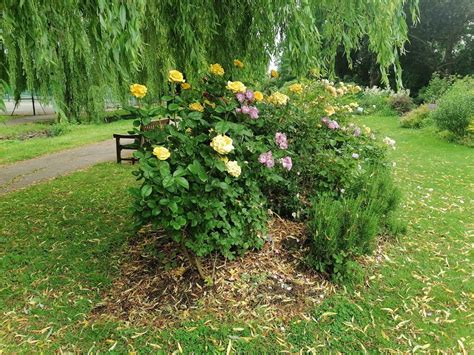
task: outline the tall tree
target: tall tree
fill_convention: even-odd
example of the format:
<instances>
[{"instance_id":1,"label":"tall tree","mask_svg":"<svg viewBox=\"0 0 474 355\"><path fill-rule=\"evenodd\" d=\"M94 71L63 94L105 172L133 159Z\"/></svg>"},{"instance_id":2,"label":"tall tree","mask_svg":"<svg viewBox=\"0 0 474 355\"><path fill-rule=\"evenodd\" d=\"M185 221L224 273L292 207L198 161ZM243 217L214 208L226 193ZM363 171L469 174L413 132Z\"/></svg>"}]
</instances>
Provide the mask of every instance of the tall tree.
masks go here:
<instances>
[{"instance_id":1,"label":"tall tree","mask_svg":"<svg viewBox=\"0 0 474 355\"><path fill-rule=\"evenodd\" d=\"M408 19L409 28L408 35L409 40L406 46L406 51L400 58L400 63L403 69L403 84L414 93L427 84L435 71L446 74L460 74L465 75L474 73L474 0L419 0L419 21L415 22ZM356 76L366 84L380 84L376 74L369 77L368 68L373 68L377 74L378 70L374 65L376 61L376 57L369 49L367 41L362 43L366 43L359 50L351 52L351 59L355 64L352 71L349 64L342 54L344 50L340 49L337 59L337 72L339 76L351 75ZM374 74L374 70L369 71Z\"/></svg>"},{"instance_id":2,"label":"tall tree","mask_svg":"<svg viewBox=\"0 0 474 355\"><path fill-rule=\"evenodd\" d=\"M336 50L340 44L349 54L365 35L368 39L370 48L375 54L384 79L387 66L398 66L398 57L406 37L405 4L409 3L412 11L418 0L349 0L304 0L298 1L276 0L195 0L191 1L169 0L4 0L0 25L4 38L10 83L14 86L16 78L24 72L29 88L37 88L43 95L52 97L64 117L77 117L84 111L93 117L102 109L105 96L120 97L131 80L140 80L150 87L151 99L166 90L166 76L169 69L180 68L191 81L205 71L209 63L220 62L228 68L233 59L238 58L245 62L248 77L258 78L264 74L272 55L282 56L282 68L293 75L300 75L315 67L329 73L333 72Z\"/></svg>"}]
</instances>

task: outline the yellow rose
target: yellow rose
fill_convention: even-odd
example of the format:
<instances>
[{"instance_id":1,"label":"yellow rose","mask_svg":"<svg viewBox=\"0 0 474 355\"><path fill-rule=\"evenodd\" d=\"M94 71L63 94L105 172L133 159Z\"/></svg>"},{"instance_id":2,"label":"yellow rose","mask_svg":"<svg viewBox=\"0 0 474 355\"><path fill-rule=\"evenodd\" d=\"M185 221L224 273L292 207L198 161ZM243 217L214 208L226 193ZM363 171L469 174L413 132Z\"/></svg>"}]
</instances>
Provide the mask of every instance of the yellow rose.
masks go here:
<instances>
[{"instance_id":1,"label":"yellow rose","mask_svg":"<svg viewBox=\"0 0 474 355\"><path fill-rule=\"evenodd\" d=\"M263 93L259 91L255 91L254 94L254 99L259 102L263 101L264 97Z\"/></svg>"},{"instance_id":2,"label":"yellow rose","mask_svg":"<svg viewBox=\"0 0 474 355\"><path fill-rule=\"evenodd\" d=\"M158 146L153 149L153 155L154 155L160 160L166 160L170 157L170 153L168 149L164 147L160 146Z\"/></svg>"},{"instance_id":3,"label":"yellow rose","mask_svg":"<svg viewBox=\"0 0 474 355\"><path fill-rule=\"evenodd\" d=\"M222 155L224 155L230 153L234 148L232 139L230 137L223 135L216 135L212 140L210 144L211 147L218 153Z\"/></svg>"},{"instance_id":4,"label":"yellow rose","mask_svg":"<svg viewBox=\"0 0 474 355\"><path fill-rule=\"evenodd\" d=\"M343 96L344 94L344 90L342 88L339 88L337 89L336 90L338 96Z\"/></svg>"},{"instance_id":5,"label":"yellow rose","mask_svg":"<svg viewBox=\"0 0 474 355\"><path fill-rule=\"evenodd\" d=\"M369 135L371 132L371 128L366 126L364 126L364 130L367 135Z\"/></svg>"},{"instance_id":6,"label":"yellow rose","mask_svg":"<svg viewBox=\"0 0 474 355\"><path fill-rule=\"evenodd\" d=\"M337 92L335 88L333 86L329 85L325 87L326 91L328 91L331 95L335 97L336 95L337 97Z\"/></svg>"},{"instance_id":7,"label":"yellow rose","mask_svg":"<svg viewBox=\"0 0 474 355\"><path fill-rule=\"evenodd\" d=\"M300 84L296 83L289 86L289 91L296 94L300 94L303 93L303 86Z\"/></svg>"},{"instance_id":8,"label":"yellow rose","mask_svg":"<svg viewBox=\"0 0 474 355\"><path fill-rule=\"evenodd\" d=\"M188 105L189 109L193 111L204 112L204 107L201 103L197 102L195 102Z\"/></svg>"},{"instance_id":9,"label":"yellow rose","mask_svg":"<svg viewBox=\"0 0 474 355\"><path fill-rule=\"evenodd\" d=\"M220 64L216 63L211 65L210 66L210 72L215 75L219 76L223 76L225 72L223 68Z\"/></svg>"},{"instance_id":10,"label":"yellow rose","mask_svg":"<svg viewBox=\"0 0 474 355\"><path fill-rule=\"evenodd\" d=\"M170 70L169 72L169 76L168 78L169 82L178 83L184 83L185 81L182 73L176 70Z\"/></svg>"},{"instance_id":11,"label":"yellow rose","mask_svg":"<svg viewBox=\"0 0 474 355\"><path fill-rule=\"evenodd\" d=\"M143 85L139 84L134 84L130 85L130 91L132 95L139 99L143 98L147 93L147 87Z\"/></svg>"},{"instance_id":12,"label":"yellow rose","mask_svg":"<svg viewBox=\"0 0 474 355\"><path fill-rule=\"evenodd\" d=\"M237 161L227 161L225 164L226 170L231 176L236 177L240 176L241 174L241 168L238 163Z\"/></svg>"},{"instance_id":13,"label":"yellow rose","mask_svg":"<svg viewBox=\"0 0 474 355\"><path fill-rule=\"evenodd\" d=\"M279 72L275 70L271 70L270 74L272 78L278 78L279 76Z\"/></svg>"},{"instance_id":14,"label":"yellow rose","mask_svg":"<svg viewBox=\"0 0 474 355\"><path fill-rule=\"evenodd\" d=\"M185 131L187 134L191 134L192 133L192 129L188 127Z\"/></svg>"},{"instance_id":15,"label":"yellow rose","mask_svg":"<svg viewBox=\"0 0 474 355\"><path fill-rule=\"evenodd\" d=\"M245 85L241 82L240 81L236 81L232 82L233 81L228 81L226 88L230 90L234 93L245 93L247 89Z\"/></svg>"},{"instance_id":16,"label":"yellow rose","mask_svg":"<svg viewBox=\"0 0 474 355\"><path fill-rule=\"evenodd\" d=\"M235 67L239 68L240 69L244 68L244 63L238 59L235 59L233 62Z\"/></svg>"},{"instance_id":17,"label":"yellow rose","mask_svg":"<svg viewBox=\"0 0 474 355\"><path fill-rule=\"evenodd\" d=\"M267 101L272 104L278 106L284 106L288 104L289 98L288 96L279 92L275 92L267 98Z\"/></svg>"},{"instance_id":18,"label":"yellow rose","mask_svg":"<svg viewBox=\"0 0 474 355\"><path fill-rule=\"evenodd\" d=\"M327 114L329 116L333 116L331 115L335 114L335 110L333 106L327 106L324 110Z\"/></svg>"},{"instance_id":19,"label":"yellow rose","mask_svg":"<svg viewBox=\"0 0 474 355\"><path fill-rule=\"evenodd\" d=\"M182 89L185 90L189 90L191 87L192 86L188 83L182 83L181 86Z\"/></svg>"}]
</instances>

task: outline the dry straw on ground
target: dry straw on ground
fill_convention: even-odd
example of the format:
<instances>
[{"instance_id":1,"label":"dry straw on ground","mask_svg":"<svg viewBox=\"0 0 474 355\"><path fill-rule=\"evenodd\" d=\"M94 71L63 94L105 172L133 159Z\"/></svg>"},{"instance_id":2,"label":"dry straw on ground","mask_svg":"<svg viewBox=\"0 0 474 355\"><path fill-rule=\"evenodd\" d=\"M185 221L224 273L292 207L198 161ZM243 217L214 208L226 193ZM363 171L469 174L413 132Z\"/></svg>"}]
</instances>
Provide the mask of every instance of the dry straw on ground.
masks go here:
<instances>
[{"instance_id":1,"label":"dry straw on ground","mask_svg":"<svg viewBox=\"0 0 474 355\"><path fill-rule=\"evenodd\" d=\"M105 295L104 300L95 310L95 315L111 315L136 324L153 324L157 326L169 325L176 321L187 319L196 319L203 315L210 315L218 319L232 317L245 320L258 319L271 320L278 319L284 321L303 314L314 305L322 301L326 295L333 292L334 286L317 273L304 267L305 245L304 224L274 218L270 225L268 240L261 250L248 253L232 261L211 257L203 261L203 266L209 278L208 282L202 281L197 272L181 254L176 252L176 245L157 234L147 233L138 236L134 244L130 246L130 257L121 265L121 275Z\"/></svg>"}]
</instances>

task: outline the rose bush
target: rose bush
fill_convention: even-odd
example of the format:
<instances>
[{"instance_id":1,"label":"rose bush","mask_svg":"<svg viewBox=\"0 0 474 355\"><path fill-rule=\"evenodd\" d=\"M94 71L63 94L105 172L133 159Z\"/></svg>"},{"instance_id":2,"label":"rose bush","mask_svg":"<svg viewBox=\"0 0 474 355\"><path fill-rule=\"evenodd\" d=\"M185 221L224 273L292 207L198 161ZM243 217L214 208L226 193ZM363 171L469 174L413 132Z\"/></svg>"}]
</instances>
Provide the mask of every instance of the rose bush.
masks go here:
<instances>
[{"instance_id":1,"label":"rose bush","mask_svg":"<svg viewBox=\"0 0 474 355\"><path fill-rule=\"evenodd\" d=\"M175 85L183 86L184 77L176 70L170 71L171 93L162 98L162 106L134 109L138 116L135 132L142 136L143 147L134 155L139 159L138 170L134 173L141 182L141 187L133 189L137 227L150 225L155 229L161 228L182 247L199 269L198 257L217 252L230 259L249 249L262 246L267 237L266 228L269 208L284 217L300 219L311 223L315 205L320 198L343 202L349 192L355 198L354 191L365 191L367 187L359 188L361 181L369 181L373 171L389 172L389 163L386 158L386 148L395 148L395 141L388 137L378 141L369 128L349 123L349 118L360 111L357 101L363 94L357 85L331 82L324 80L305 80L262 91L254 91L243 82L227 76L224 68L218 63L210 65L208 75L199 83L193 83L178 96ZM171 123L160 130L143 131L138 128L148 123L153 115L168 118ZM271 81L275 82L277 74L273 73ZM312 253L312 257L318 258L319 253ZM320 265L316 260L311 265Z\"/></svg>"},{"instance_id":2,"label":"rose bush","mask_svg":"<svg viewBox=\"0 0 474 355\"><path fill-rule=\"evenodd\" d=\"M143 107L135 110L139 117L135 123L135 132L143 137L144 145L134 156L139 159L138 170L134 173L142 185L132 191L135 198L134 208L138 227L151 224L154 229L162 229L186 250L191 250L193 255L202 256L217 252L228 258L232 258L248 249L260 247L266 239L267 209L266 198L261 189L261 180L279 180L292 169L292 162L285 135L281 134L276 138L270 138L259 133L266 123L258 115L267 108L262 102L263 94L249 89L242 82L226 80L223 66L214 63L201 83L193 83L186 93L177 96L175 86L185 81L182 74L175 69L170 72L171 91L169 95L162 97L162 106L152 109ZM143 132L138 128L149 123L151 115L170 118L170 124L161 129ZM263 163L262 156L268 153L272 156Z\"/></svg>"}]
</instances>

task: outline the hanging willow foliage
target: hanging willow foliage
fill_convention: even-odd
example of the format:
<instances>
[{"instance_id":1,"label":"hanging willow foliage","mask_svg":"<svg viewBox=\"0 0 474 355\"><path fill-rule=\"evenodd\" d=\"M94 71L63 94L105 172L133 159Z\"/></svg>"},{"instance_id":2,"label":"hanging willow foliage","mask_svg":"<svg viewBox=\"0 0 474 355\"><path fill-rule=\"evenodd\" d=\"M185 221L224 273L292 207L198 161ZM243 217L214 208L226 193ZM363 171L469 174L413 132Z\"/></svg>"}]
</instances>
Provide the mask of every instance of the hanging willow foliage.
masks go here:
<instances>
[{"instance_id":1,"label":"hanging willow foliage","mask_svg":"<svg viewBox=\"0 0 474 355\"><path fill-rule=\"evenodd\" d=\"M362 37L368 36L371 50L376 53L385 79L388 66L398 67L398 58L407 36L404 7L409 1L412 15L416 16L417 0L304 0L298 1L276 0L195 0L191 1L167 0L3 0L0 9L2 16L0 24L10 84L14 89L19 77L25 77L27 87L54 101L62 117L77 118L84 113L89 117L98 117L103 110L105 97L124 98L126 88L131 81L139 81L149 86L150 98L155 98L167 90L166 77L169 68L181 69L191 82L204 72L210 63L219 62L225 66L229 75L233 75L232 60L238 58L246 64L244 73L249 78L261 78L266 72L271 56L280 56L282 70L299 77L313 67L330 75L333 71L337 46L343 45L347 54L357 47Z\"/></svg>"}]
</instances>

